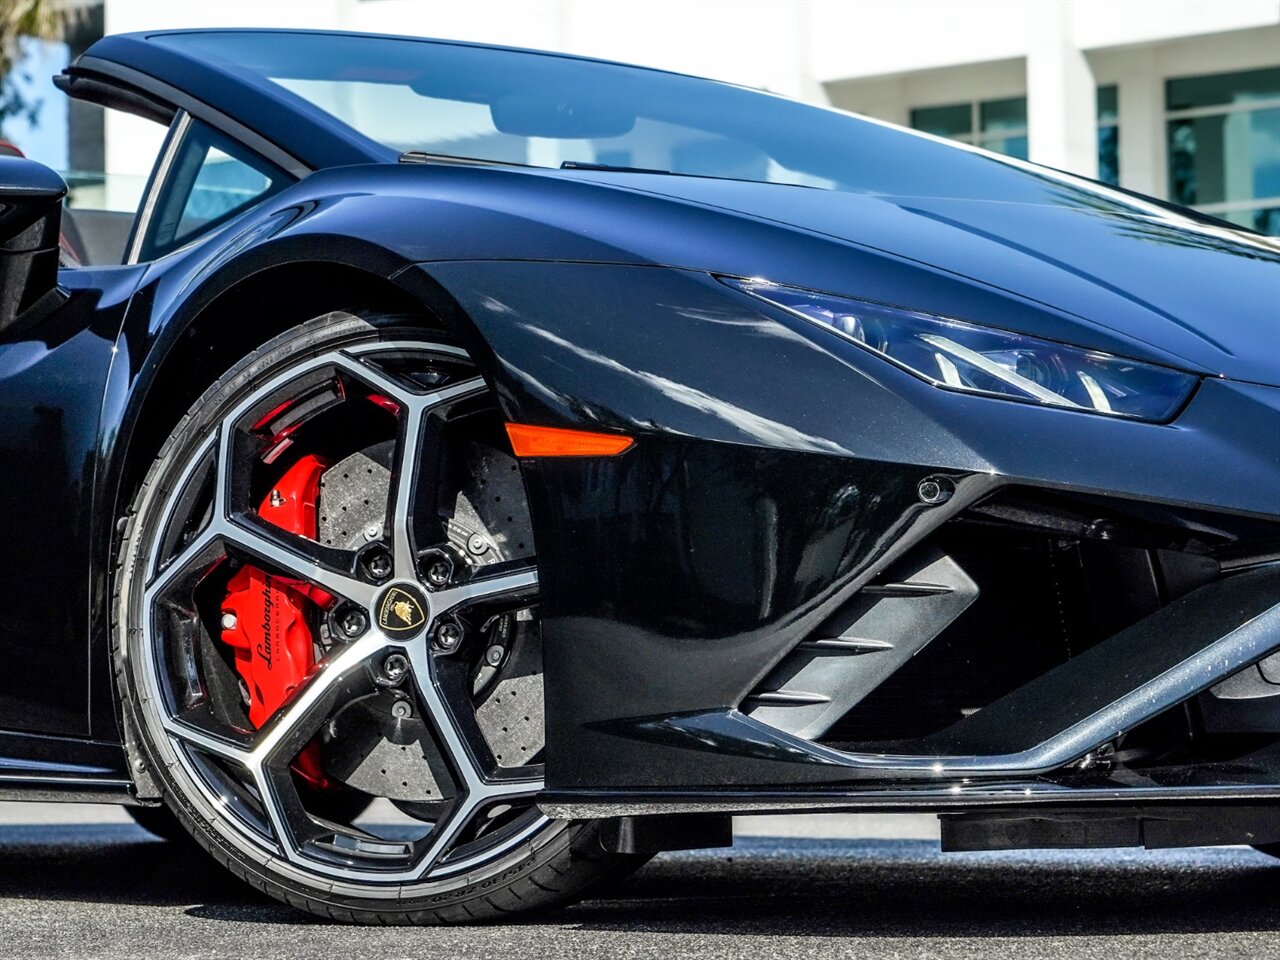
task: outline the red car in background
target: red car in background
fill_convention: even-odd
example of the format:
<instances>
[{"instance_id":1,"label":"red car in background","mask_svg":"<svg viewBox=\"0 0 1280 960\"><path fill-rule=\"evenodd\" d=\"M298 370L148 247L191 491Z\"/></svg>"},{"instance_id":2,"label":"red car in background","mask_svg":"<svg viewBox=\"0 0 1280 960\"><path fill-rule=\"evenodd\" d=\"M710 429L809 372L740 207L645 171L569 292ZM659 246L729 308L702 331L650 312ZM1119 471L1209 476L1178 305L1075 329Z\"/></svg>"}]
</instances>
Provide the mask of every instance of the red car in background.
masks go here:
<instances>
[{"instance_id":1,"label":"red car in background","mask_svg":"<svg viewBox=\"0 0 1280 960\"><path fill-rule=\"evenodd\" d=\"M82 259L75 247L67 236L65 230L59 234L60 259L62 266L80 266ZM23 152L15 145L8 141L0 139L0 157L24 157Z\"/></svg>"}]
</instances>

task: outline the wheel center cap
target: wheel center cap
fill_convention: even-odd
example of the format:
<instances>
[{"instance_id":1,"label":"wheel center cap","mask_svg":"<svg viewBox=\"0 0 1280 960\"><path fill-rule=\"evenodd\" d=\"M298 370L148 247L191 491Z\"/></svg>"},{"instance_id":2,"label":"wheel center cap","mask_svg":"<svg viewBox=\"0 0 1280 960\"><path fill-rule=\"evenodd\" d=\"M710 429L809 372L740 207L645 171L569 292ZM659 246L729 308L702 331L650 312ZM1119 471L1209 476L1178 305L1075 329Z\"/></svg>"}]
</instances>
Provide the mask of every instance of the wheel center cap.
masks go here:
<instances>
[{"instance_id":1,"label":"wheel center cap","mask_svg":"<svg viewBox=\"0 0 1280 960\"><path fill-rule=\"evenodd\" d=\"M398 639L410 638L420 632L428 621L429 603L424 592L413 584L402 582L388 586L377 599L375 615L377 626L385 633Z\"/></svg>"}]
</instances>

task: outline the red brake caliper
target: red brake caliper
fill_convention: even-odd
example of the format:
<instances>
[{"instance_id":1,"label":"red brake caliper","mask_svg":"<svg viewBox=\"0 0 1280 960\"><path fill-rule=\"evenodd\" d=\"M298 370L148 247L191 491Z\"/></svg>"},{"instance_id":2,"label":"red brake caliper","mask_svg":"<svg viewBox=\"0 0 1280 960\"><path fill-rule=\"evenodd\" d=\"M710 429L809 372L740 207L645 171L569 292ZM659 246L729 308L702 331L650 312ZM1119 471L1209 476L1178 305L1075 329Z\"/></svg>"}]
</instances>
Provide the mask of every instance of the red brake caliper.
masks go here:
<instances>
[{"instance_id":1,"label":"red brake caliper","mask_svg":"<svg viewBox=\"0 0 1280 960\"><path fill-rule=\"evenodd\" d=\"M245 565L230 579L222 606L222 640L234 649L236 669L249 689L249 720L257 729L292 696L315 667L314 643L307 616L311 603L325 609L335 601L332 596L311 584L266 573L257 567ZM260 517L288 532L315 539L317 533L317 501L321 476L328 464L311 454L291 466L259 508ZM318 743L312 742L296 758L291 768L316 789L333 786L322 770Z\"/></svg>"}]
</instances>

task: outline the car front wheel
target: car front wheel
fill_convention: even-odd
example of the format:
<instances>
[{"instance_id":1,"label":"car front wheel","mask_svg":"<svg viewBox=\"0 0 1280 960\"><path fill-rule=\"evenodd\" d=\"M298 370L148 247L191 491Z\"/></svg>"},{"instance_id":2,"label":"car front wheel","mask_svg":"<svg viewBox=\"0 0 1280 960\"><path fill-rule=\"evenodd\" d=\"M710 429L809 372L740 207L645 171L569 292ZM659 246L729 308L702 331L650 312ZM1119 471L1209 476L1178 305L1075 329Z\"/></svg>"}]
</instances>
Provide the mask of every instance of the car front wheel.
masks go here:
<instances>
[{"instance_id":1,"label":"car front wheel","mask_svg":"<svg viewBox=\"0 0 1280 960\"><path fill-rule=\"evenodd\" d=\"M543 685L536 557L519 464L513 457L490 389L463 348L395 318L334 313L295 328L242 360L198 399L159 454L132 506L116 580L117 610L113 644L123 709L175 818L213 855L254 886L286 902L330 918L379 924L465 922L566 902L600 879L633 869L641 860L603 851L596 823L550 820L533 802L543 783Z\"/></svg>"}]
</instances>

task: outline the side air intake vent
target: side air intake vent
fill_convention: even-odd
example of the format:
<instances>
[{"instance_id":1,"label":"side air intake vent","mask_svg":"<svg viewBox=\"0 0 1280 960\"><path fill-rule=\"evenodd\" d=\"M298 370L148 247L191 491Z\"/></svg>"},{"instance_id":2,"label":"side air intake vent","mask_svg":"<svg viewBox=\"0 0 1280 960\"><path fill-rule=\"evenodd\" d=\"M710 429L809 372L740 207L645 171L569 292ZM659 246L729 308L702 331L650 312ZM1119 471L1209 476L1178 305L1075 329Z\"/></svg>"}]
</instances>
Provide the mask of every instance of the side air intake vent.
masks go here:
<instances>
[{"instance_id":1,"label":"side air intake vent","mask_svg":"<svg viewBox=\"0 0 1280 960\"><path fill-rule=\"evenodd\" d=\"M950 557L930 547L892 566L878 581L865 587L807 639L801 642L762 682L742 704L743 713L793 735L812 739L822 735L842 716L933 639L972 603L979 593L975 584Z\"/></svg>"}]
</instances>

